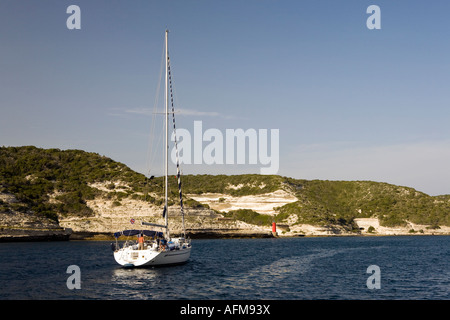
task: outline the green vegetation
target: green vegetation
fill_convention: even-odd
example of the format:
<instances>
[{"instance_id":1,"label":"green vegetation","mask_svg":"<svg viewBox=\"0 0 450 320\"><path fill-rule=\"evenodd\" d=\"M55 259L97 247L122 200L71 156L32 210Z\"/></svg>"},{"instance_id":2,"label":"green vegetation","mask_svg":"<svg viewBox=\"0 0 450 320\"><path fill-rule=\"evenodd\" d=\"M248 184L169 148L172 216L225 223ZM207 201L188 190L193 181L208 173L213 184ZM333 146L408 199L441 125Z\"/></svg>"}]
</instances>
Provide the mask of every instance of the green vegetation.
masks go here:
<instances>
[{"instance_id":1,"label":"green vegetation","mask_svg":"<svg viewBox=\"0 0 450 320\"><path fill-rule=\"evenodd\" d=\"M293 214L298 216L298 223L351 225L355 218L379 217L381 225L388 226L398 226L405 225L406 220L417 224L438 225L450 225L450 198L446 196L433 197L417 191L411 188L370 181L349 181L299 180L287 178L287 182L293 189L299 201L284 206L278 209L278 220L284 219Z\"/></svg>"},{"instance_id":2,"label":"green vegetation","mask_svg":"<svg viewBox=\"0 0 450 320\"><path fill-rule=\"evenodd\" d=\"M221 193L233 196L254 195L272 192L282 188L285 179L283 177L271 175L244 174L246 175L189 175L183 176L183 192L192 194L213 193Z\"/></svg>"},{"instance_id":3,"label":"green vegetation","mask_svg":"<svg viewBox=\"0 0 450 320\"><path fill-rule=\"evenodd\" d=\"M93 199L100 192L96 189L89 187L89 183L102 181L121 180L135 187L143 176L133 171L124 165L94 153L90 153L78 150L41 149L31 146L0 148L0 192L13 194L20 203L21 208L13 208L12 204L9 208L20 211L33 213L57 221L57 212L66 215L72 215L89 216L93 214L92 210L86 205L86 200ZM55 195L54 201L50 201L50 195Z\"/></svg>"},{"instance_id":4,"label":"green vegetation","mask_svg":"<svg viewBox=\"0 0 450 320\"><path fill-rule=\"evenodd\" d=\"M388 226L405 225L406 221L427 225L431 228L437 228L441 225L450 226L450 195L430 196L410 188L369 181L342 181L302 180L272 175L245 174L247 175L187 175L182 177L183 193L183 202L186 207L202 209L210 207L186 196L186 194L219 193L232 196L238 196L263 194L283 189L294 193L298 200L278 208L275 217L260 214L252 210L237 210L226 213L226 217L258 225L270 226L273 220L281 223L293 215L297 218L297 223L327 226L340 225L350 230L357 230L354 219L358 218L379 217L381 225ZM15 203L0 200L0 212L25 212L57 221L58 215L69 216L90 216L94 214L86 204L88 200L100 197L113 201L112 206L121 206L126 198L146 201L159 206L163 206L163 193L164 177L149 179L122 164L100 155L79 150L42 149L29 146L25 147L0 147L0 193L11 193L19 201ZM169 176L169 205L178 203L179 197L176 177ZM93 182L105 185L102 190L92 187ZM226 198L220 198L218 202L225 202Z\"/></svg>"},{"instance_id":5,"label":"green vegetation","mask_svg":"<svg viewBox=\"0 0 450 320\"><path fill-rule=\"evenodd\" d=\"M93 211L87 206L86 201L100 196L109 200L113 200L112 206L120 206L123 199L129 197L149 202L158 206L163 206L163 193L164 177L159 177L149 180L143 175L133 171L125 165L98 154L77 150L43 149L31 146L23 147L0 147L0 193L9 193L14 195L19 203L0 203L0 212L9 212L16 211L33 214L56 221L58 220L58 214L65 216L93 216ZM179 202L179 196L177 184L175 177L169 177L169 206ZM207 208L209 207L183 195L183 202L186 207L199 208ZM109 182L105 187L107 192L89 186L94 183L104 183ZM197 182L195 177L191 179L193 185ZM120 185L116 185L112 182L120 182Z\"/></svg>"},{"instance_id":6,"label":"green vegetation","mask_svg":"<svg viewBox=\"0 0 450 320\"><path fill-rule=\"evenodd\" d=\"M235 210L224 213L224 217L231 218L237 220L243 221L247 223L262 226L269 226L272 224L273 218L272 216L260 214L252 210L248 209L238 209L240 210Z\"/></svg>"}]
</instances>

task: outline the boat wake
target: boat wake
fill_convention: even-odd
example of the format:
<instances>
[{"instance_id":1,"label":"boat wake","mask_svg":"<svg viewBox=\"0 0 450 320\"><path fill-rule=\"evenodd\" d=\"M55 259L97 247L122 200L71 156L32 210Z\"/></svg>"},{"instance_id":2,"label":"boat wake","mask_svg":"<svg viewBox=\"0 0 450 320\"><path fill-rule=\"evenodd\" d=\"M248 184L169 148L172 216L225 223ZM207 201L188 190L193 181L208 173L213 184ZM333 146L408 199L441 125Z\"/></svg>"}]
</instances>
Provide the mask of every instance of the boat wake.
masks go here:
<instances>
[{"instance_id":1,"label":"boat wake","mask_svg":"<svg viewBox=\"0 0 450 320\"><path fill-rule=\"evenodd\" d=\"M304 274L311 270L314 260L330 257L343 252L343 250L320 250L321 251L312 254L288 257L280 259L270 264L254 268L245 274L231 277L228 279L227 283L232 282L229 285L239 289L255 287L262 288L266 287L269 288L274 288L274 284L278 282L283 281L288 278L293 274L297 274L299 275Z\"/></svg>"},{"instance_id":2,"label":"boat wake","mask_svg":"<svg viewBox=\"0 0 450 320\"><path fill-rule=\"evenodd\" d=\"M228 277L224 283L233 289L241 291L261 292L264 298L270 298L272 291L279 287L279 283L287 281L292 281L292 279L299 279L299 283L292 283L292 290L298 292L301 281L308 281L308 277L303 277L309 272L313 272L318 260L332 257L339 254L345 254L357 250L363 250L366 248L347 248L345 249L338 249L332 250L322 249L316 250L309 254L303 255L298 255L282 258L266 265L255 267L244 274Z\"/></svg>"}]
</instances>

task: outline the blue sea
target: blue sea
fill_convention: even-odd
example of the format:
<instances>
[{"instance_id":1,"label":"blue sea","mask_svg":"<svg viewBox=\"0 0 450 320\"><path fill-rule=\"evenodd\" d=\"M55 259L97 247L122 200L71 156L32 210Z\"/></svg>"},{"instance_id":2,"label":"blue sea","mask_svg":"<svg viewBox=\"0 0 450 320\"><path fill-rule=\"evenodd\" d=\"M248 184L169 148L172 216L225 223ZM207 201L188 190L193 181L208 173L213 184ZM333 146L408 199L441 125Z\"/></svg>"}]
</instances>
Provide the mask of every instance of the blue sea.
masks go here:
<instances>
[{"instance_id":1,"label":"blue sea","mask_svg":"<svg viewBox=\"0 0 450 320\"><path fill-rule=\"evenodd\" d=\"M450 296L450 236L397 236L393 237L321 237L254 239L205 239L192 241L193 248L189 262L180 266L138 269L127 269L120 266L114 260L110 241L88 241L0 243L0 300L190 300L398 300L448 300ZM79 288L70 287L74 276L69 266L77 266Z\"/></svg>"}]
</instances>

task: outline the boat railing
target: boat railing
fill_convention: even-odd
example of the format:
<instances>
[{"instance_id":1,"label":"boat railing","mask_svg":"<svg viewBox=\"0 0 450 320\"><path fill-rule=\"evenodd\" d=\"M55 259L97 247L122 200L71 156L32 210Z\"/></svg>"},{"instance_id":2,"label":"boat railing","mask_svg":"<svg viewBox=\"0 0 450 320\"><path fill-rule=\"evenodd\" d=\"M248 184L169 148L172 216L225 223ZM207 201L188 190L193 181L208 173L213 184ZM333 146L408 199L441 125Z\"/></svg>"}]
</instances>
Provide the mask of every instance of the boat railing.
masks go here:
<instances>
[{"instance_id":1,"label":"boat railing","mask_svg":"<svg viewBox=\"0 0 450 320\"><path fill-rule=\"evenodd\" d=\"M175 238L168 241L158 241L154 239L149 239L144 242L144 250L165 251L180 250L191 247L191 238L180 238ZM117 241L112 250L116 251L122 249L129 248L132 250L138 250L139 248L137 241L127 239L121 247Z\"/></svg>"}]
</instances>

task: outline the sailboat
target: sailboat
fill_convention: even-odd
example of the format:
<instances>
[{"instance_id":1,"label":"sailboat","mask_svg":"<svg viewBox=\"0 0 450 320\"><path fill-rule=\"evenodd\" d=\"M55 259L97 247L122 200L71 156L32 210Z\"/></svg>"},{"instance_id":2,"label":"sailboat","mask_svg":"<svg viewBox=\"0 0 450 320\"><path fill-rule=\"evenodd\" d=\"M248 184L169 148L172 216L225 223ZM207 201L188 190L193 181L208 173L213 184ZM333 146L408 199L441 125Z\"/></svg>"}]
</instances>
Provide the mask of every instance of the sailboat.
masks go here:
<instances>
[{"instance_id":1,"label":"sailboat","mask_svg":"<svg viewBox=\"0 0 450 320\"><path fill-rule=\"evenodd\" d=\"M165 220L165 224L163 225L141 221L141 226L149 226L158 228L163 231L155 231L142 228L125 230L114 233L117 242L112 246L114 253L114 257L117 263L125 267L161 266L186 263L189 259L192 247L190 239L186 238L184 222L184 214L182 198L180 172L177 144L175 137L175 145L177 156L177 173L180 201L180 206L183 228L183 236L173 238L170 236L168 220L169 215L168 204L168 149L169 137L168 133L169 111L169 93L172 108L173 122L173 127L175 132L175 122L169 57L168 50L168 29L165 32L165 113L164 111L165 120L165 203L163 211L163 216ZM121 248L117 240L121 236L139 236L138 241L126 241ZM131 218L130 222L134 224L135 220Z\"/></svg>"}]
</instances>

